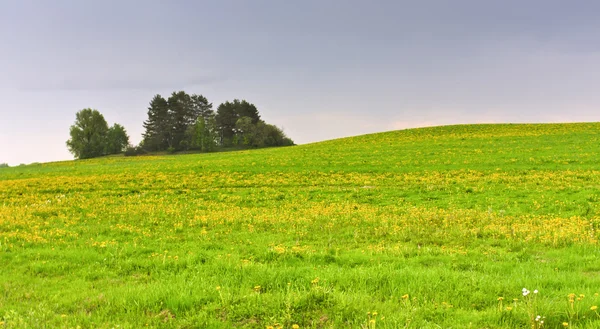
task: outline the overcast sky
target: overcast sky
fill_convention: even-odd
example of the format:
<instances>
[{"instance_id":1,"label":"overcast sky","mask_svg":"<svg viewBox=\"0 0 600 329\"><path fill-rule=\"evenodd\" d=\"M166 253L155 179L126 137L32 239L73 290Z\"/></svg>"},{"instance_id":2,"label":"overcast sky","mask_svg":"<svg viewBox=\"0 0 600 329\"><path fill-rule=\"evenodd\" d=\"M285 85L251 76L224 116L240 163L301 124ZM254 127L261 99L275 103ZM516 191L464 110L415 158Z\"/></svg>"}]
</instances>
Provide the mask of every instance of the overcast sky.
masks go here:
<instances>
[{"instance_id":1,"label":"overcast sky","mask_svg":"<svg viewBox=\"0 0 600 329\"><path fill-rule=\"evenodd\" d=\"M280 126L297 143L301 144L334 138L413 127L461 123L600 121L600 2L552 0L511 1L451 0L428 1L374 0L272 0L158 1L6 0L0 2L0 162L15 164L73 159L65 145L77 111L89 107L100 110L110 124L117 122L125 126L135 145L140 141L149 101L157 93L167 96L175 89L204 95L217 107L219 103L239 97L256 105L265 121Z\"/></svg>"}]
</instances>

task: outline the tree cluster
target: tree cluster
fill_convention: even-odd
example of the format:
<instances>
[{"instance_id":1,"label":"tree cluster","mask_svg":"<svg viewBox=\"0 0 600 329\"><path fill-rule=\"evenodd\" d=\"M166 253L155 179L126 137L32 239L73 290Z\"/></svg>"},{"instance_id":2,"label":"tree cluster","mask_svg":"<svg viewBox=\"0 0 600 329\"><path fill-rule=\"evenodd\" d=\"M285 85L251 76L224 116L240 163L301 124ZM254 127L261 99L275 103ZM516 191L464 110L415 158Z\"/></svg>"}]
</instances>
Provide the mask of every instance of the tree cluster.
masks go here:
<instances>
[{"instance_id":1,"label":"tree cluster","mask_svg":"<svg viewBox=\"0 0 600 329\"><path fill-rule=\"evenodd\" d=\"M154 152L167 151L171 152L192 150L207 152L228 149L269 147L294 145L293 141L285 135L281 129L262 120L256 106L246 101L237 99L220 104L215 112L205 96L194 94L190 95L183 91L172 92L168 99L156 94L149 103L147 120L143 122L144 131L142 143L135 147L129 145L129 138L123 126L115 124L110 128L101 113L93 109L83 109L77 113L75 124L70 127L70 139L66 142L70 152L78 159L83 159L125 152L125 155L138 155Z\"/></svg>"},{"instance_id":2,"label":"tree cluster","mask_svg":"<svg viewBox=\"0 0 600 329\"><path fill-rule=\"evenodd\" d=\"M244 100L235 100L220 104L215 114L212 108L212 104L207 101L206 97L194 94L190 95L182 91L172 93L170 97L166 99L160 95L156 95L151 101L148 110L148 119L143 123L145 130L140 148L149 151L179 151L196 150L207 152L225 148L241 148L283 146L293 145L293 141L286 136L278 127L266 123L261 119L256 106Z\"/></svg>"},{"instance_id":3,"label":"tree cluster","mask_svg":"<svg viewBox=\"0 0 600 329\"><path fill-rule=\"evenodd\" d=\"M70 127L70 138L66 143L69 150L76 158L81 159L91 158L106 155L122 153L129 144L129 137L126 132L124 127L116 123L113 126L109 127L104 117L99 111L88 108L77 112L75 124Z\"/></svg>"}]
</instances>

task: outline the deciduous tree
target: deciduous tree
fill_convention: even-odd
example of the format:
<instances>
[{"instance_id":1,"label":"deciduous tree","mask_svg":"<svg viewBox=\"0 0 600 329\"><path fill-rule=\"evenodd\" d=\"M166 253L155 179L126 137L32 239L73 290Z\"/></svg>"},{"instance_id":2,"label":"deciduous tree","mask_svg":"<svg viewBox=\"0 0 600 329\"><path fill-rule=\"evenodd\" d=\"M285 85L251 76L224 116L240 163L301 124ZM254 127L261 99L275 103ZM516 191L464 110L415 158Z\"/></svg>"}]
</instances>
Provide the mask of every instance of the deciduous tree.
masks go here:
<instances>
[{"instance_id":1,"label":"deciduous tree","mask_svg":"<svg viewBox=\"0 0 600 329\"><path fill-rule=\"evenodd\" d=\"M88 108L77 112L75 124L70 127L70 138L66 143L69 150L76 158L83 159L101 156L105 154L108 131L108 125L102 114L96 110Z\"/></svg>"},{"instance_id":2,"label":"deciduous tree","mask_svg":"<svg viewBox=\"0 0 600 329\"><path fill-rule=\"evenodd\" d=\"M129 137L126 132L125 128L121 125L116 123L108 129L107 138L106 150L106 154L116 154L124 152L129 145Z\"/></svg>"}]
</instances>

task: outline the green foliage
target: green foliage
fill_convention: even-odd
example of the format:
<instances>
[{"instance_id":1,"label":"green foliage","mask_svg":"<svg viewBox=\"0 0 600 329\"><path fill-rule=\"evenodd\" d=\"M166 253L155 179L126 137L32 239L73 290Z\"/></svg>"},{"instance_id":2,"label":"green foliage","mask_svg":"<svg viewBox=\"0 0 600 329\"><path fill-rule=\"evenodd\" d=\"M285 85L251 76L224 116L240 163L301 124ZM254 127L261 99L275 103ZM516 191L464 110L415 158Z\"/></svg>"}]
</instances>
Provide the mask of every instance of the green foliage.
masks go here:
<instances>
[{"instance_id":1,"label":"green foliage","mask_svg":"<svg viewBox=\"0 0 600 329\"><path fill-rule=\"evenodd\" d=\"M211 152L216 150L217 144L217 134L218 134L216 125L214 115L209 115L207 118L199 117L196 122L192 127L190 134L192 138L192 144L193 148L199 150L203 152Z\"/></svg>"},{"instance_id":2,"label":"green foliage","mask_svg":"<svg viewBox=\"0 0 600 329\"><path fill-rule=\"evenodd\" d=\"M166 99L159 95L155 95L151 101L148 110L148 119L143 124L145 131L143 135L143 143L144 147L151 151L157 151L164 150L172 144L171 138L172 132L172 128L171 117L169 111L169 105Z\"/></svg>"},{"instance_id":3,"label":"green foliage","mask_svg":"<svg viewBox=\"0 0 600 329\"><path fill-rule=\"evenodd\" d=\"M183 91L173 92L169 98L165 100L161 95L156 95L150 103L148 110L148 119L143 123L145 128L143 145L150 151L159 151L170 150L174 151L186 150L195 148L195 142L193 134L193 127L199 118L203 118L206 120L213 115L212 106L204 96L195 94L189 95Z\"/></svg>"},{"instance_id":4,"label":"green foliage","mask_svg":"<svg viewBox=\"0 0 600 329\"><path fill-rule=\"evenodd\" d=\"M287 146L294 145L292 141L285 135L281 129L273 125L267 124L260 119L255 125L252 121L250 117L243 116L236 123L236 133L234 139L234 145L241 145L247 147L259 148L264 147Z\"/></svg>"},{"instance_id":5,"label":"green foliage","mask_svg":"<svg viewBox=\"0 0 600 329\"><path fill-rule=\"evenodd\" d=\"M8 163L0 163L0 168L8 168L9 167Z\"/></svg>"},{"instance_id":6,"label":"green foliage","mask_svg":"<svg viewBox=\"0 0 600 329\"><path fill-rule=\"evenodd\" d=\"M96 110L92 109L83 109L76 114L76 119L75 124L71 126L70 131L71 138L66 143L71 153L78 159L86 159L105 155L122 153L129 144L129 139L124 127L115 123L110 129L102 114Z\"/></svg>"},{"instance_id":7,"label":"green foliage","mask_svg":"<svg viewBox=\"0 0 600 329\"><path fill-rule=\"evenodd\" d=\"M244 145L240 137L236 138L234 144L234 138L237 132L236 125L239 119L243 117L248 117L254 125L258 123L261 118L255 105L243 100L234 99L232 102L227 101L219 105L215 119L220 133L220 142L222 146L230 146L240 144Z\"/></svg>"},{"instance_id":8,"label":"green foliage","mask_svg":"<svg viewBox=\"0 0 600 329\"><path fill-rule=\"evenodd\" d=\"M81 159L91 158L101 156L105 154L108 132L108 124L102 115L96 110L87 108L80 111L76 114L76 119L75 124L71 126L70 131L71 138L66 143L70 151L76 158Z\"/></svg>"},{"instance_id":9,"label":"green foliage","mask_svg":"<svg viewBox=\"0 0 600 329\"><path fill-rule=\"evenodd\" d=\"M124 153L125 156L136 156L148 154L147 153L143 146L131 146L131 145L127 147Z\"/></svg>"},{"instance_id":10,"label":"green foliage","mask_svg":"<svg viewBox=\"0 0 600 329\"><path fill-rule=\"evenodd\" d=\"M241 116L236 122L235 128L238 138L237 142L242 145L247 146L252 146L254 141L256 138L256 126L252 122L252 118L245 116Z\"/></svg>"},{"instance_id":11,"label":"green foliage","mask_svg":"<svg viewBox=\"0 0 600 329\"><path fill-rule=\"evenodd\" d=\"M111 127L109 129L107 135L106 154L118 154L124 152L129 145L129 138L124 127L116 123Z\"/></svg>"},{"instance_id":12,"label":"green foliage","mask_svg":"<svg viewBox=\"0 0 600 329\"><path fill-rule=\"evenodd\" d=\"M149 151L160 151L169 150L173 152L185 150L199 150L203 152L210 152L222 147L248 148L293 145L292 141L278 128L262 121L255 105L243 100L236 99L220 104L215 115L211 103L202 95L189 95L183 91L173 92L169 98L165 99L157 94L150 103L148 110L148 118L144 123L145 132L142 145Z\"/></svg>"}]
</instances>

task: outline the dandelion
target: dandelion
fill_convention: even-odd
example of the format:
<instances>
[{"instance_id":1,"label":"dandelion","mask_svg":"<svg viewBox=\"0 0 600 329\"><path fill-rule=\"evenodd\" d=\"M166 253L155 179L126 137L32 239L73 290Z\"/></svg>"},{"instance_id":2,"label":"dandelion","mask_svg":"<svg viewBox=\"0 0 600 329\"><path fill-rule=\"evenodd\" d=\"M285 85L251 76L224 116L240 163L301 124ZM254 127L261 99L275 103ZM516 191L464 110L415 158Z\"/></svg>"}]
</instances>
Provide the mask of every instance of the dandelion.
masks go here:
<instances>
[{"instance_id":1,"label":"dandelion","mask_svg":"<svg viewBox=\"0 0 600 329\"><path fill-rule=\"evenodd\" d=\"M568 327L569 325L569 323L568 322L564 322L562 323L563 327Z\"/></svg>"},{"instance_id":2,"label":"dandelion","mask_svg":"<svg viewBox=\"0 0 600 329\"><path fill-rule=\"evenodd\" d=\"M400 297L403 299L408 299L409 297L409 295L408 294L404 294L404 295Z\"/></svg>"},{"instance_id":3,"label":"dandelion","mask_svg":"<svg viewBox=\"0 0 600 329\"><path fill-rule=\"evenodd\" d=\"M261 291L261 287L262 286L258 285L254 287L254 291L258 293L259 292Z\"/></svg>"},{"instance_id":4,"label":"dandelion","mask_svg":"<svg viewBox=\"0 0 600 329\"><path fill-rule=\"evenodd\" d=\"M537 288L536 290L533 291L534 294L537 294L538 292Z\"/></svg>"},{"instance_id":5,"label":"dandelion","mask_svg":"<svg viewBox=\"0 0 600 329\"><path fill-rule=\"evenodd\" d=\"M216 289L217 291L221 290L221 286L217 286Z\"/></svg>"},{"instance_id":6,"label":"dandelion","mask_svg":"<svg viewBox=\"0 0 600 329\"><path fill-rule=\"evenodd\" d=\"M522 292L523 296L526 296L530 294L530 291L528 289L524 288L523 287Z\"/></svg>"},{"instance_id":7,"label":"dandelion","mask_svg":"<svg viewBox=\"0 0 600 329\"><path fill-rule=\"evenodd\" d=\"M590 309L590 310L594 311L598 309L598 306L594 305L595 306L591 306Z\"/></svg>"},{"instance_id":8,"label":"dandelion","mask_svg":"<svg viewBox=\"0 0 600 329\"><path fill-rule=\"evenodd\" d=\"M511 306L507 306L506 309L507 311L511 311L513 308Z\"/></svg>"},{"instance_id":9,"label":"dandelion","mask_svg":"<svg viewBox=\"0 0 600 329\"><path fill-rule=\"evenodd\" d=\"M504 298L502 297L498 297L497 300L500 301L504 300Z\"/></svg>"},{"instance_id":10,"label":"dandelion","mask_svg":"<svg viewBox=\"0 0 600 329\"><path fill-rule=\"evenodd\" d=\"M292 329L298 329L301 327L297 324L293 324L292 327Z\"/></svg>"}]
</instances>

